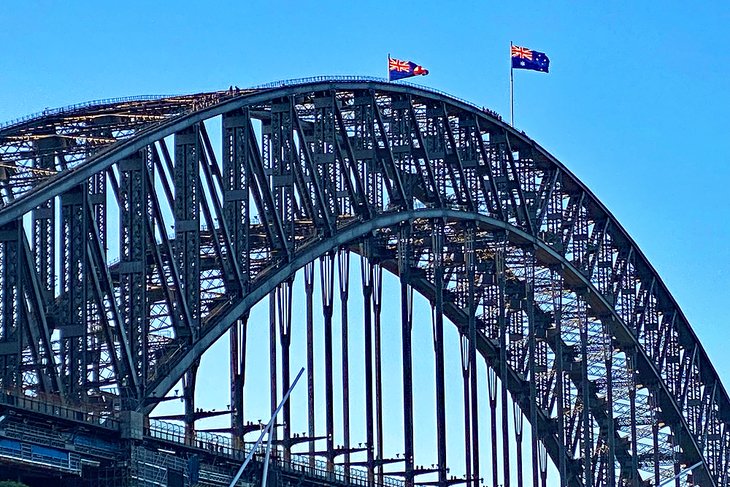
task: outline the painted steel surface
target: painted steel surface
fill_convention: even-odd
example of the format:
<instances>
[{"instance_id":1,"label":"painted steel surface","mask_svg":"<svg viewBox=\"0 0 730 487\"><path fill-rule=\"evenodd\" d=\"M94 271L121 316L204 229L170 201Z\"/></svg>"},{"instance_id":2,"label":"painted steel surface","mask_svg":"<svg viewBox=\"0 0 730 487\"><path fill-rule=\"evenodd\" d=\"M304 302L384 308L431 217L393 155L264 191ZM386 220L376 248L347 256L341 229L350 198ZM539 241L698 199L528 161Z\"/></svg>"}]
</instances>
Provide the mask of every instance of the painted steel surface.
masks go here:
<instances>
[{"instance_id":1,"label":"painted steel surface","mask_svg":"<svg viewBox=\"0 0 730 487\"><path fill-rule=\"evenodd\" d=\"M448 485L443 372L445 360L460 360L463 372L465 440L464 456L466 484L477 485L481 475L503 483L516 467L522 484L522 417L532 425L529 446L534 486L545 481L544 452L549 454L564 485L655 485L699 461L693 480L700 485L730 486L730 401L712 365L680 309L649 262L613 216L579 180L534 141L509 127L494 113L434 91L373 80L321 79L185 96L111 101L50 112L0 129L0 387L33 395L52 395L97 408L110 396L124 408L148 412L183 377L186 426L194 432L196 373L202 353L224 333L231 332L231 433L240 438L246 429L241 390L245 374L246 321L250 309L269 295L272 309L270 354L273 406L277 404L277 380L288 386L292 283L294 274L303 271L307 298L306 333L311 334L313 309L321 311L325 332L326 449L316 453L314 402L309 403L308 452L324 455L331 470L341 456L349 466L359 452L349 436L348 372L337 373L343 384L334 384L332 322L348 323L349 256L360 255L362 271L358 284L369 309L364 320L366 357L353 358L342 336L342 363L365 359L367 396L374 398L365 413L368 480L383 482L383 444L379 334L383 269L398 275L402 345L403 477L410 486L422 475L434 475L436 485ZM411 327L413 290L427 296L434 309L435 397L438 463L434 469L420 469L414 461ZM443 356L443 316L455 324L464 340L460 358ZM480 400L490 408L492 442L483 446L477 442ZM345 446L334 446L334 389L341 395ZM501 468L480 466L481 450L496 453L498 444L507 458ZM488 391L478 391L477 357L489 366ZM285 428L282 442L286 456L297 442ZM323 302L312 302L317 279ZM310 364L307 375L311 394L315 378ZM344 311L333 317L335 299ZM512 402L522 413L508 414Z\"/></svg>"}]
</instances>

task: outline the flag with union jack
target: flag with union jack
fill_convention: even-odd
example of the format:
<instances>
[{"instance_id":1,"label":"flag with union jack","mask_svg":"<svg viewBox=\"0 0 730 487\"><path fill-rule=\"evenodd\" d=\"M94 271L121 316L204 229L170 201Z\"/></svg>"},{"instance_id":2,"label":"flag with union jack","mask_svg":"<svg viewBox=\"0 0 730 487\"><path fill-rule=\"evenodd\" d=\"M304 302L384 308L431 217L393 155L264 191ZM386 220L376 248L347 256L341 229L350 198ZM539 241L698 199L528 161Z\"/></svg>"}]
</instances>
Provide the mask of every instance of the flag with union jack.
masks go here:
<instances>
[{"instance_id":1,"label":"flag with union jack","mask_svg":"<svg viewBox=\"0 0 730 487\"><path fill-rule=\"evenodd\" d=\"M513 69L523 69L534 70L549 73L549 59L545 53L536 51L523 47L512 45L511 48L511 61Z\"/></svg>"},{"instance_id":2,"label":"flag with union jack","mask_svg":"<svg viewBox=\"0 0 730 487\"><path fill-rule=\"evenodd\" d=\"M410 61L405 61L392 58L388 55L388 62L389 80L392 81L419 75L428 75L429 71L417 64Z\"/></svg>"}]
</instances>

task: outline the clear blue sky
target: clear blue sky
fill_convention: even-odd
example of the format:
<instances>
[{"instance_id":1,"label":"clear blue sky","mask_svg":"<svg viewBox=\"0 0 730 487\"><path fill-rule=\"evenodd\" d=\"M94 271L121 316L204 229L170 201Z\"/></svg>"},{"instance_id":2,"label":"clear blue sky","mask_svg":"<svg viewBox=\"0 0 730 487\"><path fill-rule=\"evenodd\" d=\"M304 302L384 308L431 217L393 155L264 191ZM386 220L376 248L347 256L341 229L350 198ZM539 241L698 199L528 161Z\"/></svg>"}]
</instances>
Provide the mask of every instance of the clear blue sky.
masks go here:
<instances>
[{"instance_id":1,"label":"clear blue sky","mask_svg":"<svg viewBox=\"0 0 730 487\"><path fill-rule=\"evenodd\" d=\"M384 76L387 54L421 63L432 74L414 81L509 115L509 41L548 53L552 73L515 72L516 126L541 143L587 184L627 229L655 266L688 317L726 384L730 387L730 363L727 306L730 301L730 204L727 186L730 176L730 159L727 142L730 131L730 61L727 48L730 38L730 3L723 1L695 2L439 2L433 1L287 2L197 2L180 0L173 2L7 2L0 11L0 122L51 107L94 99L141 94L185 93L254 85L280 79L336 74Z\"/></svg>"}]
</instances>

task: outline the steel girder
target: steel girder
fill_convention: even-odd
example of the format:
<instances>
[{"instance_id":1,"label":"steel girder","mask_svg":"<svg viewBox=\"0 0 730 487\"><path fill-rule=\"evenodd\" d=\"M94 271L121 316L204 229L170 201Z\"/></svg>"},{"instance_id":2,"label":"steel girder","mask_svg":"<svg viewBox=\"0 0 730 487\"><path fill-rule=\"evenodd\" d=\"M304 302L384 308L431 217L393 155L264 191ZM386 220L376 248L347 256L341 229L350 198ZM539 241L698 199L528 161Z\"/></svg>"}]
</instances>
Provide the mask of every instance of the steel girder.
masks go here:
<instances>
[{"instance_id":1,"label":"steel girder","mask_svg":"<svg viewBox=\"0 0 730 487\"><path fill-rule=\"evenodd\" d=\"M465 422L476 439L478 395L474 361L478 350L501 381L502 408L509 392L533 426L531 442L535 475L539 442L545 445L561 475L563 485L656 485L684 465L703 462L694 479L702 485L729 486L730 406L726 392L691 328L657 274L623 228L583 184L537 144L484 111L441 94L406 86L372 82L339 81L296 85L242 93L222 92L127 105L119 103L78 109L0 130L3 168L0 325L2 386L92 403L116 390L130 407L148 410L186 373L186 389L194 390L196 364L204 350L230 328L237 370L243 381L247 310L270 293L283 345L288 338L287 295L293 274L321 256L324 271L338 249L348 249L400 276L405 370L409 370L410 292L418 290L458 327L463 337ZM410 485L419 473L412 461L412 420L405 420L405 479ZM479 477L479 444L466 439L467 483ZM222 115L222 147L217 152L207 134L206 121ZM117 210L121 230L116 237L108 228L109 207ZM410 418L410 379L404 375L404 418ZM242 399L233 397L237 429L244 429ZM445 445L439 443L440 485L445 485ZM186 392L186 419L193 420L192 392ZM330 440L325 454L331 465L339 454ZM322 273L323 290L332 285L333 269ZM31 243L24 232L24 215L31 215ZM490 380L490 405L496 404L497 382ZM375 295L371 280L363 278L363 293ZM332 306L328 297L322 304L326 321ZM443 430L442 406L438 407L437 430ZM61 237L57 245L50 244L57 226ZM509 461L502 476L509 479Z\"/></svg>"}]
</instances>

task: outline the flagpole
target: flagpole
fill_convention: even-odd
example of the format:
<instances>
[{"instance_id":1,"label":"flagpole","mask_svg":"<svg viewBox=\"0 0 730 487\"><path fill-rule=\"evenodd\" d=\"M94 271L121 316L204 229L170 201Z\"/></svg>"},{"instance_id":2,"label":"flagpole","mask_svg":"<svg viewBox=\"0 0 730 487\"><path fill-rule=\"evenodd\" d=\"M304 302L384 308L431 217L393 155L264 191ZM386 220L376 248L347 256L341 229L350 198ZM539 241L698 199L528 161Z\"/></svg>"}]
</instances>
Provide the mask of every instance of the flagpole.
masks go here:
<instances>
[{"instance_id":1,"label":"flagpole","mask_svg":"<svg viewBox=\"0 0 730 487\"><path fill-rule=\"evenodd\" d=\"M512 55L512 49L513 43L511 40L510 45L510 114L511 124L514 128L514 97L513 78Z\"/></svg>"}]
</instances>

